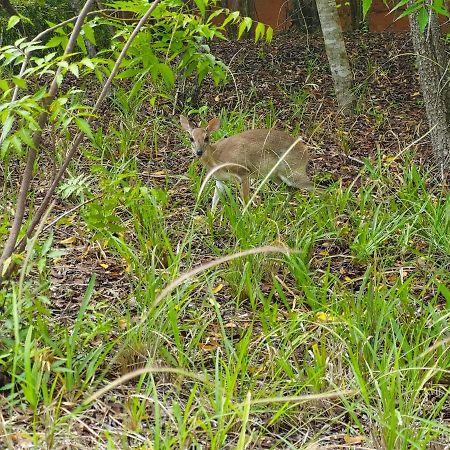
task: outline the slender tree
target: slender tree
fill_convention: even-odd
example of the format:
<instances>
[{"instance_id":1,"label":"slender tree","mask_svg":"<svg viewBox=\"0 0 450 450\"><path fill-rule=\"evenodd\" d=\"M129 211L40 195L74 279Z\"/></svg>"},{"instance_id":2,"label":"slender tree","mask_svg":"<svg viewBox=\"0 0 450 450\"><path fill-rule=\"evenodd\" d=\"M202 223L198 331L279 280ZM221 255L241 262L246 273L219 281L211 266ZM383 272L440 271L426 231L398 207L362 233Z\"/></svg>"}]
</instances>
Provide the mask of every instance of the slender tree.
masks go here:
<instances>
[{"instance_id":1,"label":"slender tree","mask_svg":"<svg viewBox=\"0 0 450 450\"><path fill-rule=\"evenodd\" d=\"M419 19L419 10L409 16L411 35L415 52L420 84L430 130L430 136L434 153L438 163L442 169L449 167L450 143L450 58L449 53L445 51L444 42L438 18L435 12L428 8L428 22L424 31L420 30Z\"/></svg>"},{"instance_id":2,"label":"slender tree","mask_svg":"<svg viewBox=\"0 0 450 450\"><path fill-rule=\"evenodd\" d=\"M336 6L335 0L316 0L316 3L318 12L327 55L333 79L335 92L339 107L344 114L352 114L354 99L352 91L352 75L343 37L340 21Z\"/></svg>"},{"instance_id":3,"label":"slender tree","mask_svg":"<svg viewBox=\"0 0 450 450\"><path fill-rule=\"evenodd\" d=\"M18 15L18 13L14 7L10 2L9 0L0 0L0 6L6 11L9 16Z\"/></svg>"}]
</instances>

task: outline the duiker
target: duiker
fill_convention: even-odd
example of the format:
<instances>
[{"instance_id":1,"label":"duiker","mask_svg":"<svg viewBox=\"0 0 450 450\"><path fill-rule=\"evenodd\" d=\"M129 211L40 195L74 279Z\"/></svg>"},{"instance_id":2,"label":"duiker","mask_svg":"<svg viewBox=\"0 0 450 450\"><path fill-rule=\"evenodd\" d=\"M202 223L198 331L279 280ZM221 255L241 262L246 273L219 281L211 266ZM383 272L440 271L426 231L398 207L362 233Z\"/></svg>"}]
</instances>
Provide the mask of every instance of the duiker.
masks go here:
<instances>
[{"instance_id":1,"label":"duiker","mask_svg":"<svg viewBox=\"0 0 450 450\"><path fill-rule=\"evenodd\" d=\"M185 116L180 116L181 127L189 133L193 151L199 158L208 171L213 171L213 175L216 180L216 185L212 203L212 211L216 208L220 193L224 188L223 180L237 180L240 184L242 201L246 204L249 200L249 187L250 179L263 178L270 174L270 178L300 189L311 189L312 185L306 173L306 168L309 158L308 150L305 144L300 141L294 145L295 139L285 132L273 129L256 129L245 131L227 138L222 139L213 144L210 141L210 134L220 128L220 119L214 118L208 122L206 128L194 128Z\"/></svg>"}]
</instances>

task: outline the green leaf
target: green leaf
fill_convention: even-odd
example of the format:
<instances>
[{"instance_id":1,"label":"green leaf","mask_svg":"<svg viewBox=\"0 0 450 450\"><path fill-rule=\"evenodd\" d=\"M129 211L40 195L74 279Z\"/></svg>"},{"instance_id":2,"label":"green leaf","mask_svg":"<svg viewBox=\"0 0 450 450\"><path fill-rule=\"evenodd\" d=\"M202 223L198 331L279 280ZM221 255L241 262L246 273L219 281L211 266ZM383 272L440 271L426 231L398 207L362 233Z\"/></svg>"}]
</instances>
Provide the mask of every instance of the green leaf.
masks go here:
<instances>
[{"instance_id":1,"label":"green leaf","mask_svg":"<svg viewBox=\"0 0 450 450\"><path fill-rule=\"evenodd\" d=\"M363 17L365 18L372 5L372 0L363 0Z\"/></svg>"},{"instance_id":2,"label":"green leaf","mask_svg":"<svg viewBox=\"0 0 450 450\"><path fill-rule=\"evenodd\" d=\"M268 25L266 32L266 40L267 42L271 42L273 37L273 28L269 26Z\"/></svg>"},{"instance_id":3,"label":"green leaf","mask_svg":"<svg viewBox=\"0 0 450 450\"><path fill-rule=\"evenodd\" d=\"M246 28L246 26L245 22L241 22L239 26L238 35L238 39L240 39L242 35Z\"/></svg>"},{"instance_id":4,"label":"green leaf","mask_svg":"<svg viewBox=\"0 0 450 450\"><path fill-rule=\"evenodd\" d=\"M217 9L210 14L206 22L207 23L209 24L214 18L226 12L225 11L223 8L219 8L221 9Z\"/></svg>"},{"instance_id":5,"label":"green leaf","mask_svg":"<svg viewBox=\"0 0 450 450\"><path fill-rule=\"evenodd\" d=\"M400 8L406 4L407 4L409 0L401 0L390 10L393 11L394 11Z\"/></svg>"},{"instance_id":6,"label":"green leaf","mask_svg":"<svg viewBox=\"0 0 450 450\"><path fill-rule=\"evenodd\" d=\"M8 21L7 30L11 29L12 28L18 23L21 21L20 17L16 15L14 15L10 17Z\"/></svg>"},{"instance_id":7,"label":"green leaf","mask_svg":"<svg viewBox=\"0 0 450 450\"><path fill-rule=\"evenodd\" d=\"M204 0L195 0L195 4L196 4L200 12L202 17L205 17L206 9L206 4Z\"/></svg>"},{"instance_id":8,"label":"green leaf","mask_svg":"<svg viewBox=\"0 0 450 450\"><path fill-rule=\"evenodd\" d=\"M22 89L26 89L27 88L27 84L25 80L21 78L17 77L12 77L12 80L15 85Z\"/></svg>"},{"instance_id":9,"label":"green leaf","mask_svg":"<svg viewBox=\"0 0 450 450\"><path fill-rule=\"evenodd\" d=\"M61 45L64 40L64 37L62 36L54 36L46 43L46 47L49 48L53 48L58 46Z\"/></svg>"},{"instance_id":10,"label":"green leaf","mask_svg":"<svg viewBox=\"0 0 450 450\"><path fill-rule=\"evenodd\" d=\"M429 19L429 15L427 9L423 7L420 11L418 15L418 22L421 33L423 33L428 23Z\"/></svg>"},{"instance_id":11,"label":"green leaf","mask_svg":"<svg viewBox=\"0 0 450 450\"><path fill-rule=\"evenodd\" d=\"M5 121L4 119L2 130L2 134L5 136L7 136L13 125L14 121L14 116L10 114L8 116L7 114Z\"/></svg>"},{"instance_id":12,"label":"green leaf","mask_svg":"<svg viewBox=\"0 0 450 450\"><path fill-rule=\"evenodd\" d=\"M68 68L71 73L77 78L79 78L79 69L77 64L75 63L71 63Z\"/></svg>"},{"instance_id":13,"label":"green leaf","mask_svg":"<svg viewBox=\"0 0 450 450\"><path fill-rule=\"evenodd\" d=\"M240 14L239 11L234 11L234 12L229 14L225 19L222 25L222 27L225 27L228 23L232 21L233 23L236 21Z\"/></svg>"},{"instance_id":14,"label":"green leaf","mask_svg":"<svg viewBox=\"0 0 450 450\"><path fill-rule=\"evenodd\" d=\"M95 66L91 59L86 57L80 61L80 64L82 64L91 69L94 69L95 67Z\"/></svg>"},{"instance_id":15,"label":"green leaf","mask_svg":"<svg viewBox=\"0 0 450 450\"><path fill-rule=\"evenodd\" d=\"M4 91L7 91L9 89L9 85L6 79L0 79L0 89Z\"/></svg>"},{"instance_id":16,"label":"green leaf","mask_svg":"<svg viewBox=\"0 0 450 450\"><path fill-rule=\"evenodd\" d=\"M87 136L91 139L93 139L93 135L92 130L88 122L84 119L80 117L75 117L75 121L79 129Z\"/></svg>"},{"instance_id":17,"label":"green leaf","mask_svg":"<svg viewBox=\"0 0 450 450\"><path fill-rule=\"evenodd\" d=\"M96 45L96 43L95 34L93 29L89 24L85 24L82 29L84 33L86 38L93 44Z\"/></svg>"},{"instance_id":18,"label":"green leaf","mask_svg":"<svg viewBox=\"0 0 450 450\"><path fill-rule=\"evenodd\" d=\"M47 239L42 246L41 255L46 255L50 249L53 242L53 232L50 232L48 237Z\"/></svg>"},{"instance_id":19,"label":"green leaf","mask_svg":"<svg viewBox=\"0 0 450 450\"><path fill-rule=\"evenodd\" d=\"M83 38L81 35L78 35L77 40L76 39L77 44L81 49L84 54L88 53L87 52L87 51L84 39Z\"/></svg>"},{"instance_id":20,"label":"green leaf","mask_svg":"<svg viewBox=\"0 0 450 450\"><path fill-rule=\"evenodd\" d=\"M23 128L21 128L18 132L18 134L23 143L32 148L35 149L36 147L31 135L27 129Z\"/></svg>"},{"instance_id":21,"label":"green leaf","mask_svg":"<svg viewBox=\"0 0 450 450\"><path fill-rule=\"evenodd\" d=\"M258 23L255 30L255 43L263 36L264 36L265 29L265 25L263 23L259 22Z\"/></svg>"},{"instance_id":22,"label":"green leaf","mask_svg":"<svg viewBox=\"0 0 450 450\"><path fill-rule=\"evenodd\" d=\"M172 70L167 64L161 63L158 65L158 69L161 74L164 81L168 87L173 87L175 82L175 78L174 74Z\"/></svg>"},{"instance_id":23,"label":"green leaf","mask_svg":"<svg viewBox=\"0 0 450 450\"><path fill-rule=\"evenodd\" d=\"M400 14L400 16L395 20L398 20L403 17L405 17L411 14L422 7L422 4L420 3L415 3L413 4Z\"/></svg>"},{"instance_id":24,"label":"green leaf","mask_svg":"<svg viewBox=\"0 0 450 450\"><path fill-rule=\"evenodd\" d=\"M248 31L251 29L253 22L253 20L249 17L244 17L243 20L239 26L238 37L239 40L245 30Z\"/></svg>"}]
</instances>

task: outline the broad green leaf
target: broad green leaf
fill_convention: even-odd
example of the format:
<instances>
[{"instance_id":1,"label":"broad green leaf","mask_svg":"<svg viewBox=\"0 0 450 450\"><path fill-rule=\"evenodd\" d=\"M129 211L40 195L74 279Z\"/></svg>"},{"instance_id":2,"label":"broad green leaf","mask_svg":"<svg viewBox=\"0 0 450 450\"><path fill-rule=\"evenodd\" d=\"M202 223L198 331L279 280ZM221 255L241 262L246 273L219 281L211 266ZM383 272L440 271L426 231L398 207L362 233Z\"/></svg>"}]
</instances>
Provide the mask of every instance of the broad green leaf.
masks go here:
<instances>
[{"instance_id":1,"label":"broad green leaf","mask_svg":"<svg viewBox=\"0 0 450 450\"><path fill-rule=\"evenodd\" d=\"M95 66L91 59L90 59L86 57L79 62L82 64L91 69L94 69L95 67Z\"/></svg>"},{"instance_id":2,"label":"broad green leaf","mask_svg":"<svg viewBox=\"0 0 450 450\"><path fill-rule=\"evenodd\" d=\"M82 29L86 37L92 44L96 45L95 34L93 29L89 24L85 24Z\"/></svg>"},{"instance_id":3,"label":"broad green leaf","mask_svg":"<svg viewBox=\"0 0 450 450\"><path fill-rule=\"evenodd\" d=\"M195 4L196 4L200 12L202 17L205 17L206 8L206 4L204 0L195 0Z\"/></svg>"},{"instance_id":4,"label":"broad green leaf","mask_svg":"<svg viewBox=\"0 0 450 450\"><path fill-rule=\"evenodd\" d=\"M22 127L18 132L18 134L23 143L32 148L36 148L36 147L31 135L28 130Z\"/></svg>"},{"instance_id":5,"label":"broad green leaf","mask_svg":"<svg viewBox=\"0 0 450 450\"><path fill-rule=\"evenodd\" d=\"M273 37L273 28L269 26L268 25L266 32L266 40L267 42L271 42Z\"/></svg>"},{"instance_id":6,"label":"broad green leaf","mask_svg":"<svg viewBox=\"0 0 450 450\"><path fill-rule=\"evenodd\" d=\"M239 26L238 33L238 38L239 40L246 29L246 24L245 22L241 22Z\"/></svg>"},{"instance_id":7,"label":"broad green leaf","mask_svg":"<svg viewBox=\"0 0 450 450\"><path fill-rule=\"evenodd\" d=\"M9 89L9 85L7 81L8 80L2 79L0 79L0 89L4 90L2 91L7 91Z\"/></svg>"},{"instance_id":8,"label":"broad green leaf","mask_svg":"<svg viewBox=\"0 0 450 450\"><path fill-rule=\"evenodd\" d=\"M20 17L16 15L14 15L10 17L8 21L7 30L11 29L12 28L18 23L21 21Z\"/></svg>"},{"instance_id":9,"label":"broad green leaf","mask_svg":"<svg viewBox=\"0 0 450 450\"><path fill-rule=\"evenodd\" d=\"M80 117L75 117L75 121L79 129L87 136L91 139L93 139L92 129L91 128L88 122L84 119Z\"/></svg>"},{"instance_id":10,"label":"broad green leaf","mask_svg":"<svg viewBox=\"0 0 450 450\"><path fill-rule=\"evenodd\" d=\"M12 77L12 80L15 85L22 89L26 89L27 88L27 84L25 80L19 77Z\"/></svg>"},{"instance_id":11,"label":"broad green leaf","mask_svg":"<svg viewBox=\"0 0 450 450\"><path fill-rule=\"evenodd\" d=\"M6 116L6 117L4 120L2 130L2 134L4 134L4 136L7 136L13 125L14 121L14 116L10 114Z\"/></svg>"},{"instance_id":12,"label":"broad green leaf","mask_svg":"<svg viewBox=\"0 0 450 450\"><path fill-rule=\"evenodd\" d=\"M415 3L413 4L400 14L400 15L396 20L401 19L399 18L405 17L411 14L416 11L422 7L422 4L420 3Z\"/></svg>"},{"instance_id":13,"label":"broad green leaf","mask_svg":"<svg viewBox=\"0 0 450 450\"><path fill-rule=\"evenodd\" d=\"M363 8L363 17L365 18L372 5L372 0L362 0Z\"/></svg>"},{"instance_id":14,"label":"broad green leaf","mask_svg":"<svg viewBox=\"0 0 450 450\"><path fill-rule=\"evenodd\" d=\"M420 11L418 15L418 22L420 30L423 33L428 23L429 19L429 15L427 9L423 7Z\"/></svg>"},{"instance_id":15,"label":"broad green leaf","mask_svg":"<svg viewBox=\"0 0 450 450\"><path fill-rule=\"evenodd\" d=\"M64 37L62 36L54 36L47 42L46 47L49 48L53 48L58 46L61 45L64 40Z\"/></svg>"},{"instance_id":16,"label":"broad green leaf","mask_svg":"<svg viewBox=\"0 0 450 450\"><path fill-rule=\"evenodd\" d=\"M239 26L238 37L239 40L244 31L248 31L251 29L253 22L253 20L249 17L244 17L243 20Z\"/></svg>"},{"instance_id":17,"label":"broad green leaf","mask_svg":"<svg viewBox=\"0 0 450 450\"><path fill-rule=\"evenodd\" d=\"M232 21L233 23L236 21L240 14L239 11L235 11L231 13L225 18L225 19L222 25L222 27L225 27L228 23Z\"/></svg>"},{"instance_id":18,"label":"broad green leaf","mask_svg":"<svg viewBox=\"0 0 450 450\"><path fill-rule=\"evenodd\" d=\"M258 23L255 29L255 43L263 36L264 36L265 29L265 25L263 23L259 22Z\"/></svg>"},{"instance_id":19,"label":"broad green leaf","mask_svg":"<svg viewBox=\"0 0 450 450\"><path fill-rule=\"evenodd\" d=\"M14 135L11 137L11 141L12 143L19 155L22 155L23 151L22 150L22 144L21 140L16 136L18 135Z\"/></svg>"},{"instance_id":20,"label":"broad green leaf","mask_svg":"<svg viewBox=\"0 0 450 450\"><path fill-rule=\"evenodd\" d=\"M390 10L393 11L394 11L400 8L406 4L407 4L409 0L401 0Z\"/></svg>"},{"instance_id":21,"label":"broad green leaf","mask_svg":"<svg viewBox=\"0 0 450 450\"><path fill-rule=\"evenodd\" d=\"M437 14L450 18L450 11L448 10L444 7L434 2L430 4L430 8L436 12Z\"/></svg>"},{"instance_id":22,"label":"broad green leaf","mask_svg":"<svg viewBox=\"0 0 450 450\"><path fill-rule=\"evenodd\" d=\"M81 49L84 54L88 53L87 52L87 51L84 39L83 38L81 35L78 35L77 40L77 44Z\"/></svg>"},{"instance_id":23,"label":"broad green leaf","mask_svg":"<svg viewBox=\"0 0 450 450\"><path fill-rule=\"evenodd\" d=\"M209 16L206 22L207 23L209 24L213 19L221 14L222 14L226 11L222 8L221 8L212 12Z\"/></svg>"},{"instance_id":24,"label":"broad green leaf","mask_svg":"<svg viewBox=\"0 0 450 450\"><path fill-rule=\"evenodd\" d=\"M137 68L132 68L124 70L117 74L115 78L118 79L132 78L141 73L141 69Z\"/></svg>"},{"instance_id":25,"label":"broad green leaf","mask_svg":"<svg viewBox=\"0 0 450 450\"><path fill-rule=\"evenodd\" d=\"M164 81L168 87L173 87L173 86L175 82L175 77L173 72L171 68L167 65L163 63L158 64L158 69L161 74Z\"/></svg>"},{"instance_id":26,"label":"broad green leaf","mask_svg":"<svg viewBox=\"0 0 450 450\"><path fill-rule=\"evenodd\" d=\"M79 78L79 69L77 64L75 63L71 63L68 68L71 73L77 78Z\"/></svg>"}]
</instances>

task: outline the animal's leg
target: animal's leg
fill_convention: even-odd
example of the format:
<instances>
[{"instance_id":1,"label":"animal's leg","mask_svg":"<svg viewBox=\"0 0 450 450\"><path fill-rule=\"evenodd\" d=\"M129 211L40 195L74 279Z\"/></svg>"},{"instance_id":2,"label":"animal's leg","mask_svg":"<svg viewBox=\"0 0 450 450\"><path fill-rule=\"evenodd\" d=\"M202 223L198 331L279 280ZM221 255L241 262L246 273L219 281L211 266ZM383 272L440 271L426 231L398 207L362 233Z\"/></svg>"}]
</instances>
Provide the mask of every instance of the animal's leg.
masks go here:
<instances>
[{"instance_id":1,"label":"animal's leg","mask_svg":"<svg viewBox=\"0 0 450 450\"><path fill-rule=\"evenodd\" d=\"M249 190L249 178L247 177L242 177L241 180L241 196L244 203L245 206L249 201L250 197Z\"/></svg>"},{"instance_id":2,"label":"animal's leg","mask_svg":"<svg viewBox=\"0 0 450 450\"><path fill-rule=\"evenodd\" d=\"M225 191L225 186L223 182L219 180L216 180L216 183L213 197L212 201L211 212L214 212L216 208L219 201L220 195L220 193Z\"/></svg>"}]
</instances>

